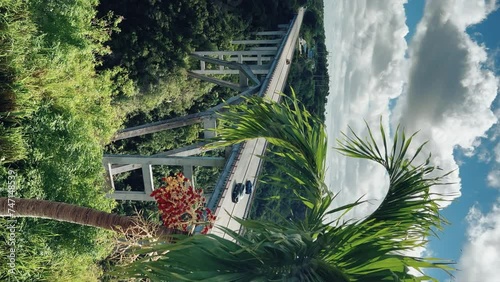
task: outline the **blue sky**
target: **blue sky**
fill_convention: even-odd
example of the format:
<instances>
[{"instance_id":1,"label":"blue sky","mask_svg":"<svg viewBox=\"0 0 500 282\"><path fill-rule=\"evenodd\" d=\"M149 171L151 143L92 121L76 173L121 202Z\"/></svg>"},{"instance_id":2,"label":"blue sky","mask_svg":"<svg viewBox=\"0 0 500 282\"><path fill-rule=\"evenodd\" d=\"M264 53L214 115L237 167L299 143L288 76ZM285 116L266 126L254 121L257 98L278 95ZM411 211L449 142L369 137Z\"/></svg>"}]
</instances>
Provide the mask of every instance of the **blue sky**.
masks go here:
<instances>
[{"instance_id":1,"label":"blue sky","mask_svg":"<svg viewBox=\"0 0 500 282\"><path fill-rule=\"evenodd\" d=\"M492 169L492 162L486 162L476 155L468 156L459 149L454 150L455 157L461 161L460 172L462 187L462 196L454 200L453 203L442 211L443 215L450 223L440 235L441 239L437 238L431 240L429 247L431 255L442 258L451 259L458 262L463 251L462 248L467 240L467 224L466 217L470 209L475 206L483 213L488 213L497 200L499 194L497 190L488 187L486 179L488 174ZM467 32L473 40L481 44L484 44L488 51L488 54L493 61L495 65L500 66L500 53L496 53L500 46L500 10L496 10L490 14L481 23L473 25L467 28ZM409 31L405 39L409 42L414 34L417 25L423 16L425 3L425 0L411 0L405 5L405 9ZM485 138L481 138L481 148L492 153L497 142L493 142ZM441 272L436 271L431 273L441 281L445 281L450 278ZM498 95L491 108L496 109L498 103ZM496 70L496 75L500 77L500 72ZM491 130L487 136L492 134Z\"/></svg>"},{"instance_id":2,"label":"blue sky","mask_svg":"<svg viewBox=\"0 0 500 282\"><path fill-rule=\"evenodd\" d=\"M424 255L454 260L462 271L455 273L456 281L470 282L499 281L492 265L500 265L500 130L500 101L498 97L500 53L500 11L493 0L443 0L426 2L422 0L378 0L325 0L325 21L326 43L331 55L329 59L330 91L326 112L327 133L331 142L350 126L359 134L365 133L364 120L374 127L382 116L385 127L393 127L401 123L408 132L420 131L415 143L430 141L426 149L433 154L432 162L446 171L454 170L449 179L453 184L436 187L435 192L449 194L450 203L441 213L451 222L440 235L440 240L432 239L425 249L415 250L415 255ZM382 169L367 162L346 159L330 150L328 154L328 182L334 192L339 192L339 201L348 202L363 195L372 202L352 212L351 217L360 218L370 213L385 194L388 181ZM433 273L441 282L450 279L441 273Z\"/></svg>"}]
</instances>

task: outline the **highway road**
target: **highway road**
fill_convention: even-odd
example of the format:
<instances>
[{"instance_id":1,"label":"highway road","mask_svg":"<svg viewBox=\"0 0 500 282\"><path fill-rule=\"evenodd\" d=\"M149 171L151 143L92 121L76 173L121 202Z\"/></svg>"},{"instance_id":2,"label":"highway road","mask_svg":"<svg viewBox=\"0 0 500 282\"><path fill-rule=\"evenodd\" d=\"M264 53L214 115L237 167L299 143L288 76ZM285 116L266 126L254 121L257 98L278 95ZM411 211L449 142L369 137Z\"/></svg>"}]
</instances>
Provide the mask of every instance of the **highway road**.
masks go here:
<instances>
[{"instance_id":1,"label":"highway road","mask_svg":"<svg viewBox=\"0 0 500 282\"><path fill-rule=\"evenodd\" d=\"M217 217L216 226L211 233L227 238L227 236L216 227L223 226L235 231L240 231L240 225L230 217L246 218L250 209L252 198L255 192L255 189L251 195L247 195L236 204L232 202L231 194L234 187L237 183L244 183L248 180L255 184L260 168L261 160L257 155L263 155L266 149L267 142L264 139L260 138L246 142L241 150L235 165L224 190L223 194L216 212ZM284 88L290 68L300 29L304 13L304 8L299 9L299 10L281 54L277 59L276 66L268 81L261 87L265 87L265 96L274 101L279 101L280 95Z\"/></svg>"}]
</instances>

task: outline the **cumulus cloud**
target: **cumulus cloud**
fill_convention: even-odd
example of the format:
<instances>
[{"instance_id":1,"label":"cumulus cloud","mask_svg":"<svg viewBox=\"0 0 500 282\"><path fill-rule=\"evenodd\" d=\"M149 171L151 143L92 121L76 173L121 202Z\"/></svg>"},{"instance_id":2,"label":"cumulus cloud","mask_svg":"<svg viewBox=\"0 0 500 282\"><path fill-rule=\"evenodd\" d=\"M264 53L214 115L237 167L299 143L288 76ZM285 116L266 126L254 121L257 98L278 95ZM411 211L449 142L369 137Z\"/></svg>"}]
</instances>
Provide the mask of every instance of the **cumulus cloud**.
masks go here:
<instances>
[{"instance_id":1,"label":"cumulus cloud","mask_svg":"<svg viewBox=\"0 0 500 282\"><path fill-rule=\"evenodd\" d=\"M489 134L489 138L488 138L491 142L495 142L500 136L500 122L498 122L490 129ZM498 120L500 121L500 99L497 98L496 108L494 112Z\"/></svg>"},{"instance_id":2,"label":"cumulus cloud","mask_svg":"<svg viewBox=\"0 0 500 282\"><path fill-rule=\"evenodd\" d=\"M403 5L406 1L399 0L383 1L358 1L325 1L326 44L332 55L329 59L330 94L326 108L326 124L330 147L336 146L336 139L341 137L340 132L347 132L347 126L351 126L357 134L366 135L364 120L377 128L380 117L384 117L385 126L388 126L389 117L389 100L401 94L406 70L404 58L407 46L404 36L408 33ZM328 182L335 193L341 191L337 200L343 204L366 194L366 199L382 199L388 186L387 176L379 165L355 159L348 159L339 155L335 150L330 150L327 156ZM377 208L377 200L355 211L351 216L358 217Z\"/></svg>"},{"instance_id":3,"label":"cumulus cloud","mask_svg":"<svg viewBox=\"0 0 500 282\"><path fill-rule=\"evenodd\" d=\"M488 150L484 148L482 148L477 152L477 156L478 160L484 163L489 163L491 160L491 156Z\"/></svg>"},{"instance_id":4,"label":"cumulus cloud","mask_svg":"<svg viewBox=\"0 0 500 282\"><path fill-rule=\"evenodd\" d=\"M496 163L488 174L487 177L487 185L493 188L500 188L500 143L497 143L495 147L493 149L493 153Z\"/></svg>"},{"instance_id":5,"label":"cumulus cloud","mask_svg":"<svg viewBox=\"0 0 500 282\"><path fill-rule=\"evenodd\" d=\"M494 169L490 171L487 177L488 186L492 187L493 188L500 188L500 169Z\"/></svg>"},{"instance_id":6,"label":"cumulus cloud","mask_svg":"<svg viewBox=\"0 0 500 282\"><path fill-rule=\"evenodd\" d=\"M409 50L404 37L408 31L403 5L406 1L401 0L383 1L345 1L325 1L325 16L326 44L331 54L329 60L330 94L326 108L326 121L330 147L336 146L336 139L351 126L357 134L366 135L364 119L375 129L378 125L379 117L383 118L385 127L401 123L408 133L420 131L415 144L430 140L427 150L433 153L433 163L447 171L457 169L458 165L453 155L454 148L460 147L469 152L473 152L479 140L497 120L490 107L497 93L498 81L493 72L483 68L488 59L484 48L473 41L465 30L468 26L481 22L495 7L494 1L468 1L464 0L428 1L423 18L418 27ZM381 167L362 160L348 159L331 150L327 154L328 182L334 192L341 191L338 201L343 204L366 194L365 199L376 199L369 204L354 211L355 218L374 210L385 194L389 182ZM457 184L440 187L442 193L454 194L453 198L460 195L460 184L459 171L455 170L448 180ZM397 99L397 104L391 113L390 99ZM404 58L408 50L409 59Z\"/></svg>"},{"instance_id":7,"label":"cumulus cloud","mask_svg":"<svg viewBox=\"0 0 500 282\"><path fill-rule=\"evenodd\" d=\"M450 1L428 1L427 5L430 10L439 11L442 13L441 17L443 21L453 21L461 30L465 30L468 26L479 23L485 19L487 14L488 15L496 9L496 0L477 0L473 1L469 0L452 0Z\"/></svg>"},{"instance_id":8,"label":"cumulus cloud","mask_svg":"<svg viewBox=\"0 0 500 282\"><path fill-rule=\"evenodd\" d=\"M462 255L459 260L458 267L460 271L457 274L457 282L464 282L478 281L487 282L494 282L498 281L498 272L496 266L500 265L500 202L497 202L489 213L483 214L475 205L470 209L466 219L468 223L467 235L469 239L463 249Z\"/></svg>"},{"instance_id":9,"label":"cumulus cloud","mask_svg":"<svg viewBox=\"0 0 500 282\"><path fill-rule=\"evenodd\" d=\"M404 39L408 29L405 23L404 0L374 1L370 0L340 1L325 1L325 20L326 44L330 54L329 59L330 91L325 116L330 148L335 147L341 132L346 132L349 125L360 136L366 135L364 119L375 129L381 116L385 127L394 129L397 123L403 125L407 133L420 132L414 140L414 146L428 140L427 152L432 152L432 163L447 171L455 170L446 180L457 184L436 187L439 193L450 194L449 200L459 196L461 187L457 160L454 156L454 149L461 149L468 156L476 156L486 163L497 159L497 150L484 150L483 141L494 142L500 138L500 109L495 113L490 109L497 94L499 82L493 71L488 69L491 61L484 47L473 41L466 31L467 27L481 22L496 8L494 0L449 0L427 1L423 17L409 47ZM388 178L380 166L363 160L345 158L331 148L327 155L327 182L334 192L340 192L336 205L348 203L364 195L370 202L355 209L347 218L361 218L376 209L388 188ZM492 281L489 271L490 265L499 265L500 203L486 216L476 208L470 210L469 217L469 242L460 261L459 281ZM490 184L500 183L500 172L491 172ZM415 256L425 255L422 248L414 251ZM489 132L489 140L482 139Z\"/></svg>"},{"instance_id":10,"label":"cumulus cloud","mask_svg":"<svg viewBox=\"0 0 500 282\"><path fill-rule=\"evenodd\" d=\"M482 68L488 59L485 49L472 40L465 30L467 26L481 22L495 7L493 1L428 1L425 9L424 16L418 27L409 49L410 67L407 89L398 100L393 118L393 123L401 123L409 133L420 130L417 141L429 140L428 151L433 153L433 163L448 171L455 169L448 180L457 184L436 187L440 193L453 194L455 198L460 195L460 181L458 165L453 155L454 149L458 147L471 151L477 146L477 137L484 137L488 129L497 122L497 118L490 108L497 94L498 80L492 71Z\"/></svg>"},{"instance_id":11,"label":"cumulus cloud","mask_svg":"<svg viewBox=\"0 0 500 282\"><path fill-rule=\"evenodd\" d=\"M497 163L500 163L500 143L498 143L494 148L494 149L493 152L494 150L495 159Z\"/></svg>"},{"instance_id":12,"label":"cumulus cloud","mask_svg":"<svg viewBox=\"0 0 500 282\"><path fill-rule=\"evenodd\" d=\"M490 138L489 139L493 142L497 140L500 136L500 124L497 123L491 130ZM500 119L500 117L496 117L499 119Z\"/></svg>"}]
</instances>

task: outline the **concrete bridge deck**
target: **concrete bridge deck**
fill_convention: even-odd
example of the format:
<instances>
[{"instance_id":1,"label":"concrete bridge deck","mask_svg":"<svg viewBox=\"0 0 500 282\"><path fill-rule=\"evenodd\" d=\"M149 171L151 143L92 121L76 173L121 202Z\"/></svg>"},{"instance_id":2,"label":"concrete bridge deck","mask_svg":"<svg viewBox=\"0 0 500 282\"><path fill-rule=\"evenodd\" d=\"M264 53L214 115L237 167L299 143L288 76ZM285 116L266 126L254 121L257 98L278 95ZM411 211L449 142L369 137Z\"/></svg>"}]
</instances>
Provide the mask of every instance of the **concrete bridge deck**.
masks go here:
<instances>
[{"instance_id":1,"label":"concrete bridge deck","mask_svg":"<svg viewBox=\"0 0 500 282\"><path fill-rule=\"evenodd\" d=\"M284 36L279 41L275 39L264 42L271 44L282 42L273 51L267 50L258 50L253 47L251 51L232 51L194 52L193 57L200 60L201 65L200 70L190 72L190 76L239 90L240 94L233 97L224 103L203 112L125 129L117 134L113 140L124 139L184 126L196 123L203 123L205 130L205 138L210 138L214 133L216 113L222 111L224 105L241 102L243 96L257 94L275 101L279 101L288 76L305 9L301 8L290 24L282 27L288 29L272 32L260 32L256 34L261 35ZM116 199L124 200L155 201L150 195L153 190L153 180L152 165L182 165L184 174L190 179L193 174L193 165L224 166L223 171L208 203L208 207L215 211L217 218L216 225L224 226L236 231L240 231L240 225L230 217L246 218L249 213L255 192L259 188L255 184L262 166L262 160L257 156L265 154L267 144L264 139L257 139L235 146L227 159L220 158L192 157L204 151L205 140L199 143L150 156L104 155L103 163L108 172L109 181L114 190L113 176L117 174L136 169L142 169L145 191L113 191L109 196ZM242 199L236 204L232 202L231 195L234 186L238 183L245 183L248 179L254 183L254 192ZM206 76L211 72L205 68L207 64L218 64L217 68L209 70L217 73L226 74L238 73L240 77L240 85ZM255 75L259 74L264 68L267 75L262 82ZM235 41L236 44L262 44L255 41ZM211 232L224 237L224 233L215 228ZM267 55L273 54L273 59L269 61ZM254 62L246 66L246 61L256 61ZM230 56L228 60L224 60L226 56ZM249 82L255 84L250 87Z\"/></svg>"},{"instance_id":2,"label":"concrete bridge deck","mask_svg":"<svg viewBox=\"0 0 500 282\"><path fill-rule=\"evenodd\" d=\"M255 188L249 198L248 195L236 204L232 202L231 195L233 187L237 183L245 183L246 180L250 180L253 184L258 177L261 168L262 160L257 156L265 154L267 143L263 138L245 142L238 153L234 164L227 163L231 168L231 172L224 186L223 192L216 208L216 213L217 217L216 226L224 226L232 230L239 231L241 226L230 216L244 218L248 217L255 192ZM274 101L279 101L282 92L285 86L294 52L297 42L304 12L302 7L293 21L289 30L288 36L282 46L276 59L274 68L264 83L261 89L261 95L265 96ZM224 237L226 235L215 227L211 233Z\"/></svg>"}]
</instances>

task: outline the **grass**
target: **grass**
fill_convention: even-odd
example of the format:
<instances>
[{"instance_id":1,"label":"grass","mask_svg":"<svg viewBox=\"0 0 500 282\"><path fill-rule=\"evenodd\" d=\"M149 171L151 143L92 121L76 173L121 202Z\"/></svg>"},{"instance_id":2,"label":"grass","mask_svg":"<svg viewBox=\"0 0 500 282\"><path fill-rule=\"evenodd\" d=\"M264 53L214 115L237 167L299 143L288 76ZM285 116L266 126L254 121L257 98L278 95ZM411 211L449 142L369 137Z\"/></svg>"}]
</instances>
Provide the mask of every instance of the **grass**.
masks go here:
<instances>
[{"instance_id":1,"label":"grass","mask_svg":"<svg viewBox=\"0 0 500 282\"><path fill-rule=\"evenodd\" d=\"M89 253L83 254L78 252L72 251L68 248L58 248L50 245L50 239L57 240L60 236L51 231L52 226L49 221L39 220L33 224L29 221L17 219L14 244L10 246L15 248L16 264L16 268L15 278L19 281L66 281L72 277L71 281L98 281L96 275L103 271L96 268L95 257L104 257L112 246L110 245L111 239L107 242L101 239L101 243L104 244L100 251L93 253ZM0 273L0 280L4 281L10 278L8 274L9 265L2 264L2 270ZM11 235L11 231L1 228L0 238L5 239ZM0 253L4 258L10 254L10 248L0 248ZM11 224L8 219L0 218L0 226L7 226ZM102 238L112 238L107 235ZM95 279L88 279L94 277Z\"/></svg>"},{"instance_id":2,"label":"grass","mask_svg":"<svg viewBox=\"0 0 500 282\"><path fill-rule=\"evenodd\" d=\"M185 71L177 70L144 92L139 92L136 81L132 81L125 67L103 68L102 60L110 51L106 44L112 34L117 32L120 18L109 14L100 19L96 15L97 0L0 0L0 197L6 197L9 171L15 171L15 197L47 199L90 207L109 212L116 210L116 203L104 197L107 188L103 178L102 155L106 149L112 150L117 146L120 152L134 151L144 154L151 154L170 149L181 144L193 143L199 138L201 130L198 125L144 137L140 144L116 143L106 148L115 132L121 128L203 110L228 97L229 93L209 84L188 78ZM16 235L18 281L98 281L101 271L96 263L109 255L114 240L108 232L88 227L40 219L18 219L19 231ZM201 170L196 174L204 182L214 181L217 171ZM0 241L7 242L10 235L5 219L0 218ZM0 253L3 257L10 252L9 244L0 244ZM167 173L172 169L160 167L154 173ZM0 273L8 273L7 264L0 264ZM214 89L211 95L204 94ZM223 38L228 34L219 33Z\"/></svg>"},{"instance_id":3,"label":"grass","mask_svg":"<svg viewBox=\"0 0 500 282\"><path fill-rule=\"evenodd\" d=\"M64 0L0 0L0 196L5 198L9 170L16 172L15 185L15 197L47 199L90 207L110 212L115 208L115 201L105 198L104 170L101 163L104 148L118 129L134 122L154 120L186 113L187 109L204 103L203 94L212 89L211 85L188 79L186 73L180 72L161 82L146 93L139 93L135 82L129 79L127 71L120 67L96 71L101 64L100 59L110 52L105 43L112 32L117 32L118 18L109 15L101 19L96 18L97 0L80 1ZM97 263L108 256L115 241L108 232L88 227L40 219L18 219L16 232L16 277L18 281L98 281L102 272ZM179 138L193 140L198 138L199 128L156 134L157 136L137 148L139 152L159 150L172 142L165 142L165 138L177 142ZM7 243L10 233L5 217L0 219L0 255L9 255L10 247ZM7 279L8 265L1 263L0 268L0 280Z\"/></svg>"},{"instance_id":4,"label":"grass","mask_svg":"<svg viewBox=\"0 0 500 282\"><path fill-rule=\"evenodd\" d=\"M111 212L114 202L104 197L101 160L103 147L122 123L123 117L112 105L113 94L118 91L111 78L119 72L112 70L96 73L97 56L107 51L103 44L108 35L103 22L94 18L96 1L38 1L0 0L0 153L0 187L6 189L8 170L16 171L15 197L41 198L83 205ZM97 281L99 273L96 267L96 261L108 255L112 239L107 232L86 227L38 219L16 219L16 280L21 281L65 281ZM11 233L7 226L6 219L0 219L0 235L2 242L6 242ZM8 266L2 263L0 267L1 279L7 279ZM2 257L10 252L10 245L2 243L0 249ZM0 190L0 196L7 196L7 190Z\"/></svg>"},{"instance_id":5,"label":"grass","mask_svg":"<svg viewBox=\"0 0 500 282\"><path fill-rule=\"evenodd\" d=\"M3 124L0 124L0 163L5 162L11 162L16 161L22 159L26 156L26 152L23 138L21 128L17 127L5 128Z\"/></svg>"}]
</instances>

